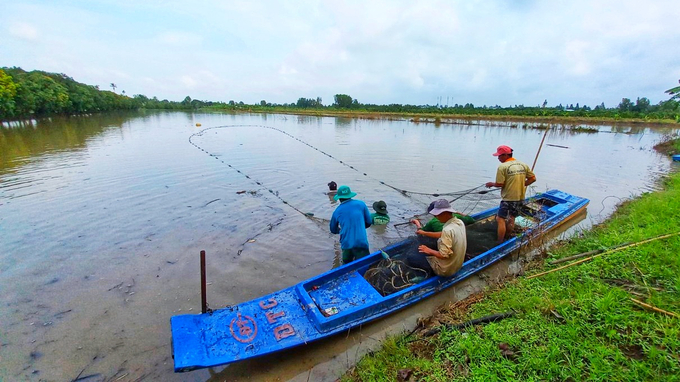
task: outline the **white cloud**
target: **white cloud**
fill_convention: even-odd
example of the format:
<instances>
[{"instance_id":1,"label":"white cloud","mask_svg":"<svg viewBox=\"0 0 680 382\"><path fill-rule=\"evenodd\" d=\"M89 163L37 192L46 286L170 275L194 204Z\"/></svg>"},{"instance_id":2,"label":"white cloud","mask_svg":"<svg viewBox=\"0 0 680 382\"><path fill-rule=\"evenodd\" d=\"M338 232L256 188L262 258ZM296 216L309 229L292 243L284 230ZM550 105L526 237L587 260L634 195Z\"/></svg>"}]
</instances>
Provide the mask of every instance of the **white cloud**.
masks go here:
<instances>
[{"instance_id":1,"label":"white cloud","mask_svg":"<svg viewBox=\"0 0 680 382\"><path fill-rule=\"evenodd\" d=\"M156 36L156 40L160 43L170 45L177 45L175 46L198 44L202 42L202 37L193 33L189 33L178 31L166 31Z\"/></svg>"},{"instance_id":2,"label":"white cloud","mask_svg":"<svg viewBox=\"0 0 680 382\"><path fill-rule=\"evenodd\" d=\"M195 88L198 82L191 77L187 75L185 75L180 77L180 81L185 87L190 89Z\"/></svg>"},{"instance_id":3,"label":"white cloud","mask_svg":"<svg viewBox=\"0 0 680 382\"><path fill-rule=\"evenodd\" d=\"M583 76L588 75L591 71L588 54L587 53L591 48L590 43L583 41L571 41L566 44L564 51L565 51L564 58L568 64L567 67L569 72L577 76Z\"/></svg>"},{"instance_id":4,"label":"white cloud","mask_svg":"<svg viewBox=\"0 0 680 382\"><path fill-rule=\"evenodd\" d=\"M18 37L18 38L30 41L37 41L39 33L37 28L30 24L21 22L15 22L10 25L8 29L11 36Z\"/></svg>"},{"instance_id":5,"label":"white cloud","mask_svg":"<svg viewBox=\"0 0 680 382\"><path fill-rule=\"evenodd\" d=\"M280 68L279 71L280 74L285 75L293 75L298 73L298 71L293 67L283 64Z\"/></svg>"},{"instance_id":6,"label":"white cloud","mask_svg":"<svg viewBox=\"0 0 680 382\"><path fill-rule=\"evenodd\" d=\"M219 3L207 0L151 2L100 0L77 2L58 1L47 3L7 3L0 17L2 49L1 65L66 73L79 81L106 87L112 81L129 93L179 100L189 94L192 98L221 101L232 99L247 102L293 102L300 97L321 97L329 103L335 93L346 93L366 103L434 103L438 97L452 97L457 104L500 105L551 103L615 104L622 98L648 97L654 102L668 98L662 92L676 83L680 66L680 31L675 25L680 16L680 4L677 0L621 1L479 1L453 2L441 0L348 1L304 0L297 2L232 1Z\"/></svg>"}]
</instances>

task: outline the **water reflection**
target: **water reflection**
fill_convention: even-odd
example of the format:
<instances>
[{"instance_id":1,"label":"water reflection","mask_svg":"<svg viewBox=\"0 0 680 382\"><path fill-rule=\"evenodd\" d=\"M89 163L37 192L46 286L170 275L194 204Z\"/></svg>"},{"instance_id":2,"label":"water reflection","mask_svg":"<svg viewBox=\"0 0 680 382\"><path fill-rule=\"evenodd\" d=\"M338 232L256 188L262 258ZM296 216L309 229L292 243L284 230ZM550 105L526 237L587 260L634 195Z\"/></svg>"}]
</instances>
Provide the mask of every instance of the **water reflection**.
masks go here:
<instances>
[{"instance_id":1,"label":"water reflection","mask_svg":"<svg viewBox=\"0 0 680 382\"><path fill-rule=\"evenodd\" d=\"M85 148L87 141L109 129L120 127L133 116L129 114L97 114L90 116L56 117L23 123L21 122L0 126L0 175L9 172L14 168L23 164L33 157L37 157L50 152L79 150Z\"/></svg>"},{"instance_id":2,"label":"water reflection","mask_svg":"<svg viewBox=\"0 0 680 382\"><path fill-rule=\"evenodd\" d=\"M355 119L349 118L339 117L335 117L335 126L340 128L345 127L350 127L354 120Z\"/></svg>"}]
</instances>

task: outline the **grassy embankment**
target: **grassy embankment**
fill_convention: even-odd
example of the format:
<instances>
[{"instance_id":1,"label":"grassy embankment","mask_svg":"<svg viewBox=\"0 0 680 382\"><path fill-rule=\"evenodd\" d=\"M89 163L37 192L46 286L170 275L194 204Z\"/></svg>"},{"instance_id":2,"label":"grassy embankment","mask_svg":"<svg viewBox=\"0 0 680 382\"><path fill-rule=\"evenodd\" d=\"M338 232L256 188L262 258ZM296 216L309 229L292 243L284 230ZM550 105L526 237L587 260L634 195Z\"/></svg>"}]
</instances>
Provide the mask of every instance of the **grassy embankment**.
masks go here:
<instances>
[{"instance_id":1,"label":"grassy embankment","mask_svg":"<svg viewBox=\"0 0 680 382\"><path fill-rule=\"evenodd\" d=\"M451 124L477 124L482 121L502 122L511 125L537 124L598 125L602 124L625 125L665 126L677 126L678 121L671 119L629 118L600 117L567 115L514 115L510 112L502 115L471 113L464 114L417 112L397 112L337 109L330 108L322 109L310 109L275 107L255 107L249 106L236 109L214 106L201 108L202 111L211 111L222 112L227 111L236 112L269 113L324 117L338 117L375 120L399 120L408 119L418 123Z\"/></svg>"},{"instance_id":2,"label":"grassy embankment","mask_svg":"<svg viewBox=\"0 0 680 382\"><path fill-rule=\"evenodd\" d=\"M379 381L408 380L412 381L493 380L596 380L619 381L652 380L680 380L680 234L611 252L590 261L535 278L521 277L487 292L441 308L429 322L458 323L492 314L515 311L517 315L498 322L470 327L461 330L444 328L437 336L425 337L418 333L408 338L402 336L388 339L382 350L364 357L342 380L347 381ZM527 273L537 274L567 263L551 266L548 261L588 251L641 241L655 236L680 232L680 172L665 178L663 191L646 194L622 205L608 221L569 241L556 244L548 252L546 261ZM663 313L643 307L632 298L667 312ZM680 140L668 144L672 151L680 149Z\"/></svg>"}]
</instances>

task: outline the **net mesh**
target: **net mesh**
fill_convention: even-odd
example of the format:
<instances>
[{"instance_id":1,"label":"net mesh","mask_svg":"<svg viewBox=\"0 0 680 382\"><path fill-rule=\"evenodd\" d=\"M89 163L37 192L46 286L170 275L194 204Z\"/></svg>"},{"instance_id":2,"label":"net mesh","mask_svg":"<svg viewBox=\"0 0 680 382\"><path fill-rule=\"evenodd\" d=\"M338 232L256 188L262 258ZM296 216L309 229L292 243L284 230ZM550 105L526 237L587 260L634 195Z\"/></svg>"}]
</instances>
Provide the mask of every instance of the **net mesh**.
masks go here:
<instances>
[{"instance_id":1,"label":"net mesh","mask_svg":"<svg viewBox=\"0 0 680 382\"><path fill-rule=\"evenodd\" d=\"M384 259L374 264L365 272L364 277L382 296L385 296L409 287L427 278L428 272L422 269L408 266L404 261L397 259L390 259Z\"/></svg>"},{"instance_id":2,"label":"net mesh","mask_svg":"<svg viewBox=\"0 0 680 382\"><path fill-rule=\"evenodd\" d=\"M385 296L407 288L425 280L429 274L426 270L409 266L404 262L407 256L414 253L418 253L418 246L422 244L437 250L437 239L421 236L409 236L401 245L390 250L385 254L390 257L380 261L370 266L364 274L364 278L382 295ZM497 236L497 224L494 215L466 226L467 247L465 261L473 258L487 251L496 246ZM520 234L530 228L535 227L542 218L541 209L546 203L539 201L526 204L522 207L520 216L516 218L514 234Z\"/></svg>"}]
</instances>

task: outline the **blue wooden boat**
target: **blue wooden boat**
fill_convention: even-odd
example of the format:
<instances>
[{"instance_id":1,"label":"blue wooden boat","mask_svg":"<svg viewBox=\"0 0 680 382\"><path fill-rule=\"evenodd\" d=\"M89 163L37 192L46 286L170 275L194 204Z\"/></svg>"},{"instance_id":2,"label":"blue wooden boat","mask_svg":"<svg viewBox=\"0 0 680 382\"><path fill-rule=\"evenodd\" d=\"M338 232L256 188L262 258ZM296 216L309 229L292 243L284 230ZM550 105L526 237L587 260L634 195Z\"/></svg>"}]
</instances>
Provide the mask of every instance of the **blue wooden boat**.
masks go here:
<instances>
[{"instance_id":1,"label":"blue wooden boat","mask_svg":"<svg viewBox=\"0 0 680 382\"><path fill-rule=\"evenodd\" d=\"M680 154L676 154L672 156L673 161L680 161Z\"/></svg>"},{"instance_id":2,"label":"blue wooden boat","mask_svg":"<svg viewBox=\"0 0 680 382\"><path fill-rule=\"evenodd\" d=\"M368 256L277 292L247 302L202 314L180 315L171 318L172 342L175 372L180 372L230 363L298 346L333 335L392 313L447 288L487 267L531 241L565 223L585 210L589 200L556 190L552 190L528 199L525 204L525 232L495 247L495 217L497 207L474 215L476 223L468 227L468 253L471 257L456 274L450 277L431 277L400 290L384 295L365 279L364 275L369 268L384 258L382 252L378 251ZM470 233L482 222L493 226L486 246L471 242ZM392 257L397 257L414 248L414 238L394 244L382 250Z\"/></svg>"}]
</instances>

